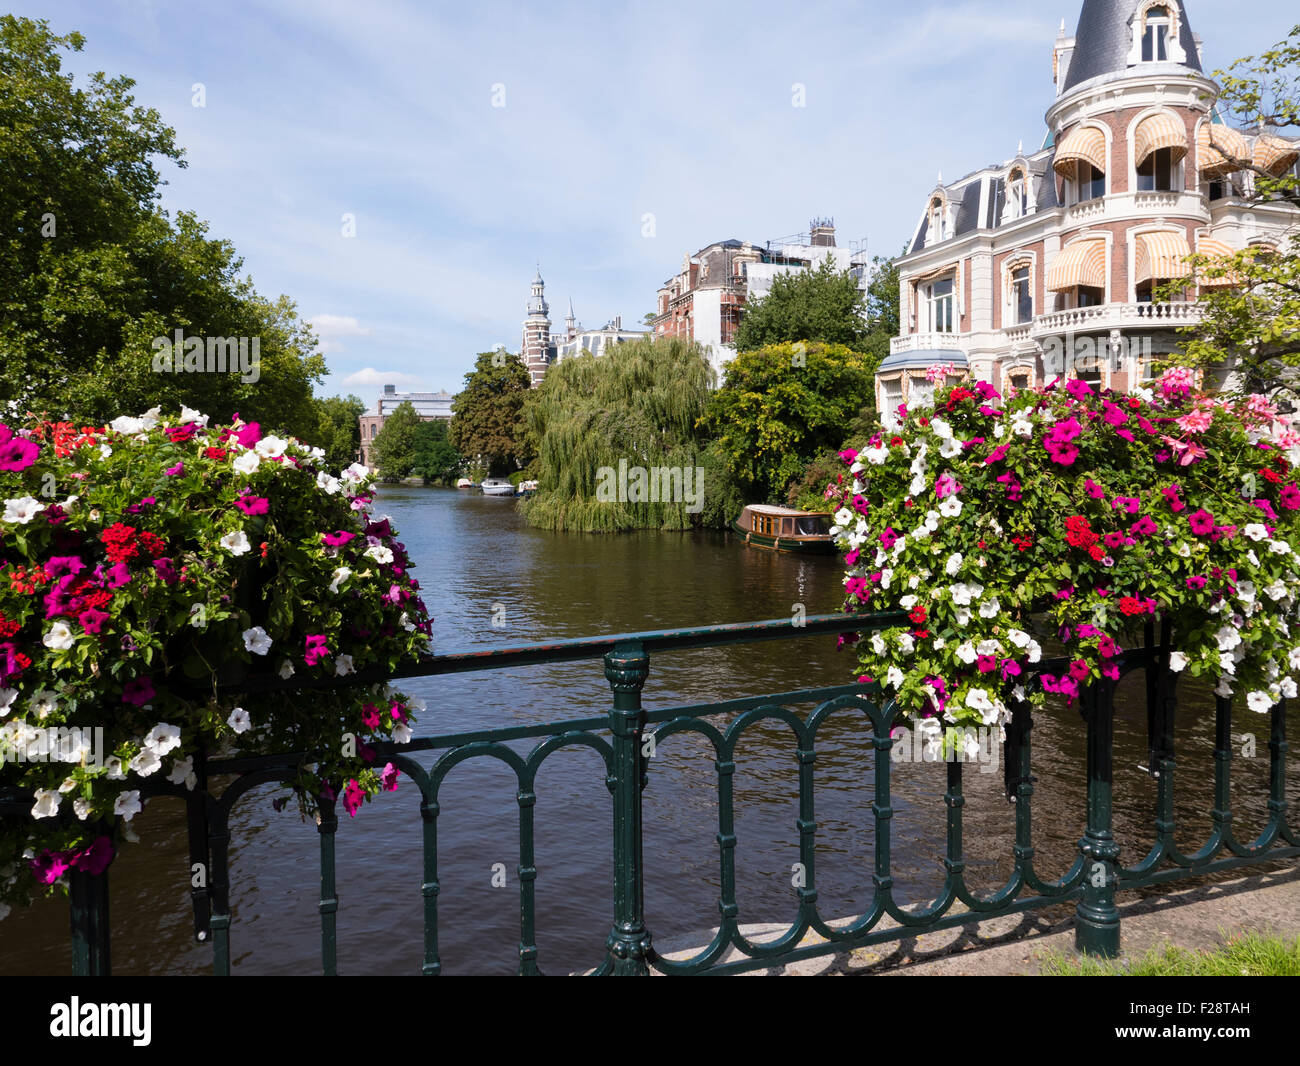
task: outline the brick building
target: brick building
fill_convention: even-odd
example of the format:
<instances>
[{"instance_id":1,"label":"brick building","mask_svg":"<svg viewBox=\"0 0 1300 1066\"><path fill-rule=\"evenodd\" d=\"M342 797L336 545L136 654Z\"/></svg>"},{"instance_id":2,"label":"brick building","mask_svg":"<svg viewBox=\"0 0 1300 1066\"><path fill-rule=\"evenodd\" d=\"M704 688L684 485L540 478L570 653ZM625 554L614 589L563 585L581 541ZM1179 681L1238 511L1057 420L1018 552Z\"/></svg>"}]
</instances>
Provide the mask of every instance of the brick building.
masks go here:
<instances>
[{"instance_id":1,"label":"brick building","mask_svg":"<svg viewBox=\"0 0 1300 1066\"><path fill-rule=\"evenodd\" d=\"M539 268L531 284L532 292L527 304L527 317L524 322L521 357L530 374L531 386L535 388L541 384L550 365L560 360L586 353L601 356L615 345L650 335L647 331L622 328L621 316L617 316L598 329L585 329L577 322L571 299L563 333L552 332L548 304L544 295L545 285Z\"/></svg>"},{"instance_id":2,"label":"brick building","mask_svg":"<svg viewBox=\"0 0 1300 1066\"><path fill-rule=\"evenodd\" d=\"M877 376L878 408L891 416L900 402L921 403L932 391L925 368L950 364L1001 389L1046 383L1063 372L1122 390L1149 376L1153 358L1174 349L1177 329L1197 321L1196 284L1185 258L1193 252L1220 256L1253 244L1276 245L1300 220L1300 213L1286 204L1247 205L1255 176L1240 165L1249 162L1278 174L1298 165L1300 145L1270 132L1232 130L1213 109L1219 87L1202 72L1200 39L1192 33L1183 3L1157 0L1085 0L1073 39L1062 28L1052 55L1057 97L1046 112L1048 134L1041 148L933 188L900 267L901 330ZM1181 298L1154 303L1152 293L1169 280L1188 280Z\"/></svg>"},{"instance_id":3,"label":"brick building","mask_svg":"<svg viewBox=\"0 0 1300 1066\"><path fill-rule=\"evenodd\" d=\"M410 402L423 421L440 420L449 423L452 417L452 406L453 395L444 391L428 393L413 392L399 393L394 385L385 385L373 409L359 417L361 441L361 461L369 469L374 470L371 454L373 442L389 416L404 402Z\"/></svg>"},{"instance_id":4,"label":"brick building","mask_svg":"<svg viewBox=\"0 0 1300 1066\"><path fill-rule=\"evenodd\" d=\"M858 249L837 247L833 220L815 219L808 232L758 245L734 239L714 243L683 257L682 269L659 289L657 299L657 313L651 324L655 337L677 337L698 342L708 353L711 365L719 373L735 354L734 337L747 300L756 300L767 294L776 275L813 268L829 257L837 270L854 272L864 293L870 279L864 241Z\"/></svg>"}]
</instances>

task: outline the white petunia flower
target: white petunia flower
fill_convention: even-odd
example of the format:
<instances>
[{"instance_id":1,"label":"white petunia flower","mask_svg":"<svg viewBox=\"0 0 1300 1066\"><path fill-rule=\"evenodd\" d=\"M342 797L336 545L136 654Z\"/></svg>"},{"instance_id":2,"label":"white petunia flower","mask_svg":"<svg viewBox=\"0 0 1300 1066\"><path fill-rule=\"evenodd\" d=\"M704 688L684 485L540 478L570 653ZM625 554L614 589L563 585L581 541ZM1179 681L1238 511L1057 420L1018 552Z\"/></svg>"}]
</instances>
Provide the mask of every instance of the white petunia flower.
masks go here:
<instances>
[{"instance_id":1,"label":"white petunia flower","mask_svg":"<svg viewBox=\"0 0 1300 1066\"><path fill-rule=\"evenodd\" d=\"M341 472L340 476L342 480L357 483L361 482L367 477L369 472L365 466L359 463L355 462Z\"/></svg>"},{"instance_id":2,"label":"white petunia flower","mask_svg":"<svg viewBox=\"0 0 1300 1066\"><path fill-rule=\"evenodd\" d=\"M56 816L62 797L58 790L37 788L34 793L36 802L31 810L31 816L37 819Z\"/></svg>"},{"instance_id":3,"label":"white petunia flower","mask_svg":"<svg viewBox=\"0 0 1300 1066\"><path fill-rule=\"evenodd\" d=\"M62 621L56 621L42 639L44 646L53 650L66 650L72 647L75 637L66 623Z\"/></svg>"},{"instance_id":4,"label":"white petunia flower","mask_svg":"<svg viewBox=\"0 0 1300 1066\"><path fill-rule=\"evenodd\" d=\"M1236 628L1232 626L1223 626L1214 634L1220 651L1229 651L1238 646L1241 642L1241 638L1240 634Z\"/></svg>"},{"instance_id":5,"label":"white petunia flower","mask_svg":"<svg viewBox=\"0 0 1300 1066\"><path fill-rule=\"evenodd\" d=\"M1231 685L1226 677L1222 677L1214 690L1216 695L1222 698L1230 698L1233 693Z\"/></svg>"},{"instance_id":6,"label":"white petunia flower","mask_svg":"<svg viewBox=\"0 0 1300 1066\"><path fill-rule=\"evenodd\" d=\"M336 671L336 676L344 676L354 672L353 657L348 654L341 654L336 657L335 663Z\"/></svg>"},{"instance_id":7,"label":"white petunia flower","mask_svg":"<svg viewBox=\"0 0 1300 1066\"><path fill-rule=\"evenodd\" d=\"M390 548L382 545L374 545L367 549L364 555L374 559L377 563L386 564L393 562L393 554Z\"/></svg>"},{"instance_id":8,"label":"white petunia flower","mask_svg":"<svg viewBox=\"0 0 1300 1066\"><path fill-rule=\"evenodd\" d=\"M884 656L886 649L886 644L879 632L874 632L870 639L870 644L873 652L879 656Z\"/></svg>"},{"instance_id":9,"label":"white petunia flower","mask_svg":"<svg viewBox=\"0 0 1300 1066\"><path fill-rule=\"evenodd\" d=\"M294 674L294 667L291 659L285 659L282 663L279 670L279 676L283 679L287 679Z\"/></svg>"},{"instance_id":10,"label":"white petunia flower","mask_svg":"<svg viewBox=\"0 0 1300 1066\"><path fill-rule=\"evenodd\" d=\"M105 760L106 776L108 780L124 780L126 776L124 768L121 759L116 756L110 756Z\"/></svg>"},{"instance_id":11,"label":"white petunia flower","mask_svg":"<svg viewBox=\"0 0 1300 1066\"><path fill-rule=\"evenodd\" d=\"M963 508L963 504L957 496L953 495L948 497L939 505L938 509L940 514L945 517L955 517L961 514Z\"/></svg>"},{"instance_id":12,"label":"white petunia flower","mask_svg":"<svg viewBox=\"0 0 1300 1066\"><path fill-rule=\"evenodd\" d=\"M1185 653L1178 651L1174 651L1170 653L1169 668L1173 673L1181 672L1187 665L1189 661Z\"/></svg>"},{"instance_id":13,"label":"white petunia flower","mask_svg":"<svg viewBox=\"0 0 1300 1066\"><path fill-rule=\"evenodd\" d=\"M960 455L963 449L961 442L954 438L948 438L943 441L939 449L939 453L942 458L950 459Z\"/></svg>"},{"instance_id":14,"label":"white petunia flower","mask_svg":"<svg viewBox=\"0 0 1300 1066\"><path fill-rule=\"evenodd\" d=\"M260 467L261 457L253 450L245 450L233 461L232 466L236 472L247 475L254 473Z\"/></svg>"},{"instance_id":15,"label":"white petunia flower","mask_svg":"<svg viewBox=\"0 0 1300 1066\"><path fill-rule=\"evenodd\" d=\"M1266 528L1260 523L1248 523L1242 531L1244 535L1254 541L1262 541L1268 539L1268 533Z\"/></svg>"},{"instance_id":16,"label":"white petunia flower","mask_svg":"<svg viewBox=\"0 0 1300 1066\"><path fill-rule=\"evenodd\" d=\"M845 527L852 521L853 513L848 509L843 507L835 513L833 517L835 525L841 527Z\"/></svg>"},{"instance_id":17,"label":"white petunia flower","mask_svg":"<svg viewBox=\"0 0 1300 1066\"><path fill-rule=\"evenodd\" d=\"M331 584L328 587L331 593L337 594L342 586L349 579L353 572L347 567L340 567L333 572Z\"/></svg>"},{"instance_id":18,"label":"white petunia flower","mask_svg":"<svg viewBox=\"0 0 1300 1066\"><path fill-rule=\"evenodd\" d=\"M114 804L113 813L128 821L143 809L140 800L140 794L138 790L131 790L120 793L117 797Z\"/></svg>"},{"instance_id":19,"label":"white petunia flower","mask_svg":"<svg viewBox=\"0 0 1300 1066\"><path fill-rule=\"evenodd\" d=\"M887 459L889 449L882 445L878 447L870 447L860 454L864 457L873 465L880 465Z\"/></svg>"},{"instance_id":20,"label":"white petunia flower","mask_svg":"<svg viewBox=\"0 0 1300 1066\"><path fill-rule=\"evenodd\" d=\"M1289 543L1283 540L1277 539L1270 541L1269 546L1270 552L1280 554L1291 554L1291 548Z\"/></svg>"},{"instance_id":21,"label":"white petunia flower","mask_svg":"<svg viewBox=\"0 0 1300 1066\"><path fill-rule=\"evenodd\" d=\"M161 760L157 752L149 747L145 747L129 761L128 765L131 771L142 777L147 777L161 769Z\"/></svg>"},{"instance_id":22,"label":"white petunia flower","mask_svg":"<svg viewBox=\"0 0 1300 1066\"><path fill-rule=\"evenodd\" d=\"M247 711L240 707L236 707L227 719L227 723L235 733L240 734L249 730L252 726L251 719Z\"/></svg>"},{"instance_id":23,"label":"white petunia flower","mask_svg":"<svg viewBox=\"0 0 1300 1066\"><path fill-rule=\"evenodd\" d=\"M974 645L971 641L966 641L955 649L956 656L964 663L968 665L973 663L977 657L977 652Z\"/></svg>"},{"instance_id":24,"label":"white petunia flower","mask_svg":"<svg viewBox=\"0 0 1300 1066\"><path fill-rule=\"evenodd\" d=\"M1028 652L1027 659L1030 664L1041 661L1042 649L1038 642L1031 639L1026 647Z\"/></svg>"},{"instance_id":25,"label":"white petunia flower","mask_svg":"<svg viewBox=\"0 0 1300 1066\"><path fill-rule=\"evenodd\" d=\"M89 817L92 808L89 800L82 798L78 798L73 800L73 808L75 816L80 820L84 821Z\"/></svg>"},{"instance_id":26,"label":"white petunia flower","mask_svg":"<svg viewBox=\"0 0 1300 1066\"><path fill-rule=\"evenodd\" d=\"M1001 612L1000 604L997 598L993 597L980 603L978 613L981 618L990 619L995 617Z\"/></svg>"},{"instance_id":27,"label":"white petunia flower","mask_svg":"<svg viewBox=\"0 0 1300 1066\"><path fill-rule=\"evenodd\" d=\"M960 569L963 561L963 557L960 553L954 552L949 557L945 566L945 573L949 576L955 576Z\"/></svg>"},{"instance_id":28,"label":"white petunia flower","mask_svg":"<svg viewBox=\"0 0 1300 1066\"><path fill-rule=\"evenodd\" d=\"M1185 543L1179 543L1175 549L1177 554L1181 557L1186 558L1190 557L1192 553L1189 545Z\"/></svg>"},{"instance_id":29,"label":"white petunia flower","mask_svg":"<svg viewBox=\"0 0 1300 1066\"><path fill-rule=\"evenodd\" d=\"M339 480L328 474L324 471L320 471L317 476L316 483L318 487L328 494L336 494L340 492L341 488L341 484Z\"/></svg>"},{"instance_id":30,"label":"white petunia flower","mask_svg":"<svg viewBox=\"0 0 1300 1066\"><path fill-rule=\"evenodd\" d=\"M0 718L6 717L10 711L19 694L19 690L15 689L0 687Z\"/></svg>"},{"instance_id":31,"label":"white petunia flower","mask_svg":"<svg viewBox=\"0 0 1300 1066\"><path fill-rule=\"evenodd\" d=\"M178 727L164 723L159 723L147 734L143 741L145 747L154 751L159 755L165 755L181 745L181 731Z\"/></svg>"},{"instance_id":32,"label":"white petunia flower","mask_svg":"<svg viewBox=\"0 0 1300 1066\"><path fill-rule=\"evenodd\" d=\"M886 682L889 687L895 690L900 689L904 682L906 676L896 666L890 666L886 674Z\"/></svg>"},{"instance_id":33,"label":"white petunia flower","mask_svg":"<svg viewBox=\"0 0 1300 1066\"><path fill-rule=\"evenodd\" d=\"M219 544L233 555L238 556L251 551L251 545L243 529L227 534L220 539Z\"/></svg>"},{"instance_id":34,"label":"white petunia flower","mask_svg":"<svg viewBox=\"0 0 1300 1066\"><path fill-rule=\"evenodd\" d=\"M936 417L930 420L930 429L941 439L950 439L953 435L950 425L944 420Z\"/></svg>"},{"instance_id":35,"label":"white petunia flower","mask_svg":"<svg viewBox=\"0 0 1300 1066\"><path fill-rule=\"evenodd\" d=\"M413 734L410 728L404 723L398 723L393 726L390 736L392 741L397 744L402 745L409 743L412 738Z\"/></svg>"},{"instance_id":36,"label":"white petunia flower","mask_svg":"<svg viewBox=\"0 0 1300 1066\"><path fill-rule=\"evenodd\" d=\"M917 473L911 482L908 489L908 495L915 497L920 495L924 492L926 485L926 480L923 473Z\"/></svg>"},{"instance_id":37,"label":"white petunia flower","mask_svg":"<svg viewBox=\"0 0 1300 1066\"><path fill-rule=\"evenodd\" d=\"M193 769L193 756L188 756L183 760L174 760L168 779L173 784L185 784L188 790L193 790L197 783L197 776Z\"/></svg>"},{"instance_id":38,"label":"white petunia flower","mask_svg":"<svg viewBox=\"0 0 1300 1066\"><path fill-rule=\"evenodd\" d=\"M41 503L31 496L24 496L5 500L4 510L0 520L6 523L27 524L41 511L45 509L45 505Z\"/></svg>"},{"instance_id":39,"label":"white petunia flower","mask_svg":"<svg viewBox=\"0 0 1300 1066\"><path fill-rule=\"evenodd\" d=\"M949 591L955 603L962 606L969 605L973 600L977 600L983 595L984 587L978 583L962 581L949 586Z\"/></svg>"},{"instance_id":40,"label":"white petunia flower","mask_svg":"<svg viewBox=\"0 0 1300 1066\"><path fill-rule=\"evenodd\" d=\"M259 440L254 447L255 453L263 459L278 458L283 456L288 445L288 441L273 435L269 435Z\"/></svg>"},{"instance_id":41,"label":"white petunia flower","mask_svg":"<svg viewBox=\"0 0 1300 1066\"><path fill-rule=\"evenodd\" d=\"M265 656L271 647L273 642L262 626L256 626L242 632L246 650L254 654Z\"/></svg>"},{"instance_id":42,"label":"white petunia flower","mask_svg":"<svg viewBox=\"0 0 1300 1066\"><path fill-rule=\"evenodd\" d=\"M188 423L195 422L206 428L210 417L186 406L182 405L180 416L181 423Z\"/></svg>"},{"instance_id":43,"label":"white petunia flower","mask_svg":"<svg viewBox=\"0 0 1300 1066\"><path fill-rule=\"evenodd\" d=\"M909 633L903 632L898 637L898 644L901 651L904 655L912 655L914 652L914 637Z\"/></svg>"},{"instance_id":44,"label":"white petunia flower","mask_svg":"<svg viewBox=\"0 0 1300 1066\"><path fill-rule=\"evenodd\" d=\"M1253 691L1247 694L1247 703L1249 708L1253 711L1260 713L1266 713L1273 705L1275 701L1271 695L1265 691Z\"/></svg>"}]
</instances>

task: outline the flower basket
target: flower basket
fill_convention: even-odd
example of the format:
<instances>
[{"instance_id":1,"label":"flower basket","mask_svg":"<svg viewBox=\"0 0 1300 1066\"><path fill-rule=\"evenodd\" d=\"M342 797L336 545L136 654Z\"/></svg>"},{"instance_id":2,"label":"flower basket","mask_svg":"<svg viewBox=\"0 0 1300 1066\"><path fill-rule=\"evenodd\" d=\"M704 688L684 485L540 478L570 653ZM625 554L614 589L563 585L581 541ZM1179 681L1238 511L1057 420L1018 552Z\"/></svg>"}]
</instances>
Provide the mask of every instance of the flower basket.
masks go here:
<instances>
[{"instance_id":1,"label":"flower basket","mask_svg":"<svg viewBox=\"0 0 1300 1066\"><path fill-rule=\"evenodd\" d=\"M902 610L912 623L855 640L864 677L878 679L911 722L1003 729L1010 719L1009 701L1040 705L1051 694L1074 704L1084 686L1119 678L1119 658L1157 619L1172 636L1167 670L1210 679L1221 697L1242 693L1251 711L1262 712L1296 693L1300 637L1296 632L1300 496L1295 473L1300 440L1289 419L1257 395L1240 402L1193 393L1190 373L1175 368L1150 389L1123 396L1074 380L1004 398L986 382L941 389L933 409L900 410L900 428L875 435L867 448L840 453L853 476L827 489L838 506L832 531L846 557L846 610ZM1058 639L1066 650L1065 671L1041 672L1043 636Z\"/></svg>"},{"instance_id":2,"label":"flower basket","mask_svg":"<svg viewBox=\"0 0 1300 1066\"><path fill-rule=\"evenodd\" d=\"M305 814L313 813L322 796L341 795L350 815L376 790L395 787L395 773L377 765L367 740L409 741L414 702L382 685L314 690L308 699L287 691L237 697L218 694L253 677L343 678L362 669L389 670L427 651L430 622L405 552L386 519L370 514L369 474L357 464L335 476L323 468L321 450L263 433L255 423L209 426L207 417L188 409L169 419L154 411L100 428L36 421L18 429L0 424L0 788L26 798L29 816L0 818L0 912L64 881L69 869L103 870L141 803L141 790L161 780L193 789L195 756L233 746L246 753L308 752L292 785Z\"/></svg>"}]
</instances>

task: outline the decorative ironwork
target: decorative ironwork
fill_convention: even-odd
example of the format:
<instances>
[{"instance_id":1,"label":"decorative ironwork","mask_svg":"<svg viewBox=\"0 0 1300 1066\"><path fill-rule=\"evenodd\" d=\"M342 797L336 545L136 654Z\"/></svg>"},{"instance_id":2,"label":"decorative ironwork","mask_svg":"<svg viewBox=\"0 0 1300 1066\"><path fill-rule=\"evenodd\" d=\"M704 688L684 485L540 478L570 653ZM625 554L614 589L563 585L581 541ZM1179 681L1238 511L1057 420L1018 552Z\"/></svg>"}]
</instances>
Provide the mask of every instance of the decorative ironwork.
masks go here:
<instances>
[{"instance_id":1,"label":"decorative ironwork","mask_svg":"<svg viewBox=\"0 0 1300 1066\"><path fill-rule=\"evenodd\" d=\"M1232 705L1221 697L1216 704L1215 775L1211 839L1189 856L1174 845L1175 675L1169 671L1169 631L1147 630L1146 647L1124 654L1120 673L1145 670L1151 770L1157 781L1152 850L1133 866L1123 866L1112 828L1114 681L1093 686L1081 695L1080 710L1087 729L1087 825L1071 868L1057 880L1044 879L1035 869L1032 829L1032 717L1028 704L1013 702L1004 749L1004 784L1015 811L1013 870L1002 888L980 896L967 885L962 761L947 763L945 877L938 899L908 910L895 901L891 862L893 703L880 704L878 685L840 685L647 711L641 702L653 652L887 628L907 623L903 614L837 615L620 635L430 657L400 672L400 677L427 676L553 662L601 659L613 695L609 709L598 717L417 738L402 747L374 746L419 788L423 832L424 974L441 973L438 938L438 825L441 787L450 769L470 759L495 758L514 771L518 810L520 922L518 973L541 974L536 931L534 830L535 780L543 761L560 749L585 745L600 754L613 809L613 922L595 975L732 973L780 965L1076 899L1076 945L1087 953L1110 957L1120 949L1116 892L1300 854L1296 828L1287 821L1285 700L1271 709L1268 822L1255 840L1245 845L1233 835L1230 793ZM645 920L642 795L651 780L645 744L651 729L656 747L683 733L701 735L713 749L716 778L720 924L710 943L685 960L659 954ZM792 924L775 940L757 943L742 933L735 872L735 751L745 732L767 721L789 729L797 762L799 854L804 873ZM818 908L814 790L818 734L832 716L855 715L870 736L873 756L874 894L867 911L848 924L831 927ZM195 761L199 785L193 792L167 782L142 790L142 795L171 795L185 801L192 863L203 864L207 879L192 890L195 939L212 942L214 973L228 976L231 963L230 812L242 796L260 784L292 780L303 754ZM73 973L96 976L110 972L108 876L70 872ZM323 803L319 814L321 955L324 974L337 974L338 897L335 880L336 815L333 803ZM0 791L0 816L28 817L32 798ZM299 687L272 677L238 682L239 690ZM225 774L236 779L217 795L207 782ZM412 756L421 750L441 753L427 769ZM524 755L508 745L524 738L539 741ZM367 683L385 679L364 676L313 685ZM1036 670L1061 673L1066 663L1046 660ZM804 718L789 708L811 702L817 707ZM740 958L720 962L734 948Z\"/></svg>"}]
</instances>

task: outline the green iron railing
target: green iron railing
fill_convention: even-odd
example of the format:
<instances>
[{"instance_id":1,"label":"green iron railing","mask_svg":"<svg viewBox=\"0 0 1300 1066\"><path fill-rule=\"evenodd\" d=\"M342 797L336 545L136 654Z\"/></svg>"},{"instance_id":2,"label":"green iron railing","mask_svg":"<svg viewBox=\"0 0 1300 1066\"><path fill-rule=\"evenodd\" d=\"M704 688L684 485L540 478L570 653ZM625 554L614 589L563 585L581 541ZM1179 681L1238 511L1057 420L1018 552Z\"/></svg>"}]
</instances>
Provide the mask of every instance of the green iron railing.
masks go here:
<instances>
[{"instance_id":1,"label":"green iron railing","mask_svg":"<svg viewBox=\"0 0 1300 1066\"><path fill-rule=\"evenodd\" d=\"M416 738L404 746L374 745L419 787L423 835L424 974L440 974L438 838L441 787L451 768L472 758L499 759L516 774L519 827L520 975L540 975L535 895L534 786L540 765L556 751L579 744L594 749L602 757L613 813L613 920L598 975L732 973L793 962L1071 900L1076 901L1076 944L1084 952L1109 957L1119 953L1120 921L1115 892L1300 854L1300 842L1287 816L1285 702L1271 709L1268 822L1253 842L1241 843L1233 834L1230 796L1232 707L1230 700L1217 700L1212 832L1204 845L1189 856L1174 845L1175 675L1168 670L1169 633L1147 628L1146 645L1121 658L1121 672L1145 670L1151 768L1156 774L1155 843L1134 867L1121 866L1112 827L1114 681L1094 685L1079 700L1087 732L1087 825L1071 868L1059 880L1044 879L1035 870L1031 818L1033 790L1030 707L1013 703L1004 756L1005 792L1016 805L1012 873L1001 889L981 897L965 883L963 763L947 762L945 878L939 897L919 909L905 909L894 900L891 870L891 751L896 712L891 702L881 707L876 685L849 684L653 710L641 705L652 653L885 628L907 623L901 612L865 616L839 615L607 636L429 657L395 674L291 684L272 677L239 684L239 691L321 687L602 658L613 701L607 712L591 718ZM711 942L689 959L668 959L657 951L645 920L642 794L651 777L643 740L651 730L658 746L677 733L695 732L706 738L716 754L720 925ZM794 922L775 941L756 943L741 932L735 873L734 751L743 732L763 719L783 722L794 736L798 768L800 860L805 874ZM849 925L831 927L818 910L814 789L818 731L831 715L859 712L869 727L874 751L874 894L869 908ZM208 886L192 889L195 938L212 941L215 974L229 975L231 963L230 813L252 787L293 778L302 753L287 755L195 761L196 790L161 783L141 795L172 795L186 803L191 859L210 870ZM94 975L110 973L108 875L69 873L74 973ZM331 802L319 814L321 959L325 975L337 974L336 814ZM0 794L0 815L28 816L31 798ZM233 774L237 779L217 795L209 790L210 779ZM418 751L442 752L428 769L411 756ZM1064 661L1038 663L1035 671L1062 673ZM539 742L525 755L508 742L536 738ZM816 709L802 718L787 706L815 702ZM719 962L734 947L741 958ZM809 931L822 941L802 944Z\"/></svg>"}]
</instances>

